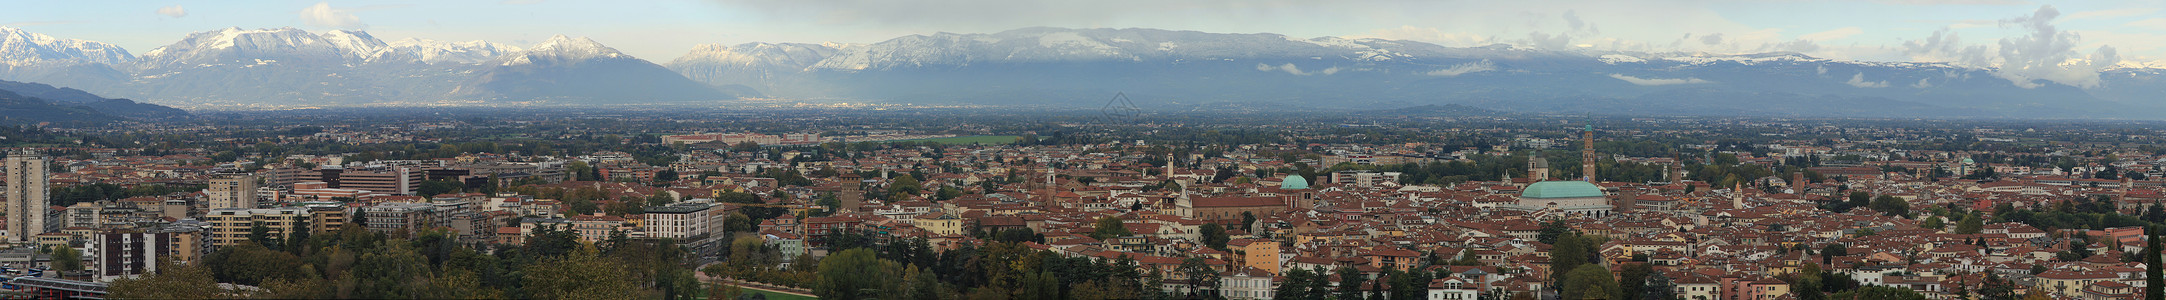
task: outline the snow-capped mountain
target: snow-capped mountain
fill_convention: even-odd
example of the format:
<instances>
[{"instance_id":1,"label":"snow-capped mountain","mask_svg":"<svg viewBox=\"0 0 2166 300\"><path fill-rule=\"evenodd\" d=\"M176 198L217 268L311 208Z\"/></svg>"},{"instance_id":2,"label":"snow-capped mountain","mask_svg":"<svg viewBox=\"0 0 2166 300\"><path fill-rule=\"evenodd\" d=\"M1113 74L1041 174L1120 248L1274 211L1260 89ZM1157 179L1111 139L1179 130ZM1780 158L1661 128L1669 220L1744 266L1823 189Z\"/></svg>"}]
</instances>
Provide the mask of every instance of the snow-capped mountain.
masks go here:
<instances>
[{"instance_id":1,"label":"snow-capped mountain","mask_svg":"<svg viewBox=\"0 0 2166 300\"><path fill-rule=\"evenodd\" d=\"M113 45L100 42L57 38L42 34L33 33L10 27L0 27L0 65L21 66L53 62L119 64L135 59L126 50Z\"/></svg>"},{"instance_id":2,"label":"snow-capped mountain","mask_svg":"<svg viewBox=\"0 0 2166 300\"><path fill-rule=\"evenodd\" d=\"M1382 108L1454 103L1524 111L1583 113L1614 113L1884 116L2154 117L2133 112L2166 112L2166 102L2155 98L2166 84L2153 67L2107 71L2100 86L2080 88L2041 80L2020 86L1990 70L1937 63L1845 61L1785 52L1734 54L1543 50L1515 46L1447 47L1420 42L1362 38L1325 37L1304 39L1272 34L1228 34L1148 29L1091 29L1027 28L988 34L944 33L906 36L820 55L819 51L751 51L764 43L732 47L704 46L671 63L672 69L712 85L744 84L772 95L791 97L835 97L922 103L1029 104L1093 106L1115 92L1173 108L1210 103L1313 108ZM820 59L801 69L795 67L815 56Z\"/></svg>"},{"instance_id":3,"label":"snow-capped mountain","mask_svg":"<svg viewBox=\"0 0 2166 300\"><path fill-rule=\"evenodd\" d=\"M512 52L490 62L472 78L449 93L450 97L496 101L547 101L589 103L635 104L662 102L703 101L734 99L734 95L691 80L659 65L627 55L585 37L575 38L558 35L520 51Z\"/></svg>"},{"instance_id":4,"label":"snow-capped mountain","mask_svg":"<svg viewBox=\"0 0 2166 300\"><path fill-rule=\"evenodd\" d=\"M385 50L377 52L376 56L370 58L370 62L413 61L431 64L480 64L514 52L522 51L518 47L481 41L455 42L444 42L426 39L409 38L387 43Z\"/></svg>"},{"instance_id":5,"label":"snow-capped mountain","mask_svg":"<svg viewBox=\"0 0 2166 300\"><path fill-rule=\"evenodd\" d=\"M739 85L757 87L763 93L778 89L806 89L798 86L806 83L795 75L804 73L807 68L834 54L837 50L863 46L846 44L748 43L732 46L706 44L695 47L691 52L668 63L667 67L693 80L719 86Z\"/></svg>"},{"instance_id":6,"label":"snow-capped mountain","mask_svg":"<svg viewBox=\"0 0 2166 300\"><path fill-rule=\"evenodd\" d=\"M622 103L656 101L719 100L732 98L652 63L632 57L589 39L558 36L525 49L482 41L454 42L408 39L388 43L363 31L332 31L316 33L293 28L250 29L227 28L190 34L178 41L131 57L122 49L101 43L59 39L0 27L0 63L0 79L48 83L103 94L192 107L257 108L328 106L475 104L506 102L541 104Z\"/></svg>"}]
</instances>

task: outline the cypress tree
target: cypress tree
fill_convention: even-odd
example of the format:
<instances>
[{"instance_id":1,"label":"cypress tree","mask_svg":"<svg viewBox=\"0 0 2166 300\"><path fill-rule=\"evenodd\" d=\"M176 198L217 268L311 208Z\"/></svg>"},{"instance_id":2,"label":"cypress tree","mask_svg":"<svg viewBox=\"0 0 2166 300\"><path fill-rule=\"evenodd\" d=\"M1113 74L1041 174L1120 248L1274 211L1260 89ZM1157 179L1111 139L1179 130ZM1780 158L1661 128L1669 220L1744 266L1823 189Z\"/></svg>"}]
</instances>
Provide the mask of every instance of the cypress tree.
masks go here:
<instances>
[{"instance_id":1,"label":"cypress tree","mask_svg":"<svg viewBox=\"0 0 2166 300\"><path fill-rule=\"evenodd\" d=\"M2146 265L2146 299L2155 300L2166 299L2166 276L2166 272L2162 272L2166 267L2161 267L2159 232L2157 226L2146 226L2147 237L2144 252L2144 261Z\"/></svg>"}]
</instances>

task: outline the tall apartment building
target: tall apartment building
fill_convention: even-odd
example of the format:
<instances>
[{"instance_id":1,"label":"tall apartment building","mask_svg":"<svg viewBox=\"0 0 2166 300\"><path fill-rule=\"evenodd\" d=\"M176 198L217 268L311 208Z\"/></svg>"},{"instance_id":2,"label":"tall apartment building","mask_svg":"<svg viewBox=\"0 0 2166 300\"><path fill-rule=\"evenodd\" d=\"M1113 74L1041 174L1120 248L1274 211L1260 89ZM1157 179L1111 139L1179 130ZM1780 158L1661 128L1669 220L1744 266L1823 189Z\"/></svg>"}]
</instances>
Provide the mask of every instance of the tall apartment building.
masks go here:
<instances>
[{"instance_id":1,"label":"tall apartment building","mask_svg":"<svg viewBox=\"0 0 2166 300\"><path fill-rule=\"evenodd\" d=\"M18 243L26 243L35 242L35 236L46 232L46 216L48 211L49 167L46 158L40 154L28 152L10 154L5 161L6 181L6 199L7 231L9 242Z\"/></svg>"},{"instance_id":2,"label":"tall apartment building","mask_svg":"<svg viewBox=\"0 0 2166 300\"><path fill-rule=\"evenodd\" d=\"M686 202L665 206L649 207L645 209L643 222L641 226L650 238L665 238L682 239L709 234L710 223L719 223L711 212L716 211L711 204L691 202Z\"/></svg>"},{"instance_id":3,"label":"tall apartment building","mask_svg":"<svg viewBox=\"0 0 2166 300\"><path fill-rule=\"evenodd\" d=\"M339 173L337 182L334 187L341 189L365 190L383 194L412 195L419 186L425 179L426 172L420 169L409 167L389 167L372 170L349 169Z\"/></svg>"},{"instance_id":4,"label":"tall apartment building","mask_svg":"<svg viewBox=\"0 0 2166 300\"><path fill-rule=\"evenodd\" d=\"M431 203L383 203L362 208L360 213L364 216L362 225L373 231L393 235L405 234L409 236L423 229L442 226L438 214L438 206Z\"/></svg>"},{"instance_id":5,"label":"tall apartment building","mask_svg":"<svg viewBox=\"0 0 2166 300\"><path fill-rule=\"evenodd\" d=\"M210 209L249 209L256 208L260 205L257 190L259 180L256 176L244 174L228 174L209 180L208 188L204 191L208 205Z\"/></svg>"},{"instance_id":6,"label":"tall apartment building","mask_svg":"<svg viewBox=\"0 0 2166 300\"><path fill-rule=\"evenodd\" d=\"M283 238L296 230L300 222L314 216L306 209L294 207L285 208L225 209L214 209L205 214L204 219L211 224L210 238L214 246L231 246L247 241L253 226L259 222L269 229L270 234Z\"/></svg>"},{"instance_id":7,"label":"tall apartment building","mask_svg":"<svg viewBox=\"0 0 2166 300\"><path fill-rule=\"evenodd\" d=\"M92 264L96 271L95 277L100 281L135 277L143 274L156 273L160 257L169 257L178 250L175 242L175 236L186 233L152 232L111 230L94 235L93 239L86 245L88 249L84 252L93 262Z\"/></svg>"}]
</instances>

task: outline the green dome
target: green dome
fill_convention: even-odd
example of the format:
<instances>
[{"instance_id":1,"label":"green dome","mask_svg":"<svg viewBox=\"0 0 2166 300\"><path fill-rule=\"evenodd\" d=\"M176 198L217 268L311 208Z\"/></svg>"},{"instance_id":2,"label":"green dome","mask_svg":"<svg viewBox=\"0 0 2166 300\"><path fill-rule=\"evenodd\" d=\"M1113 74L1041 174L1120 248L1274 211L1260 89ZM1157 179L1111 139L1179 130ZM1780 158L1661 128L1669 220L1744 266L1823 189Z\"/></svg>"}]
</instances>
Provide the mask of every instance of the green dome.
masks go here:
<instances>
[{"instance_id":1,"label":"green dome","mask_svg":"<svg viewBox=\"0 0 2166 300\"><path fill-rule=\"evenodd\" d=\"M1284 177L1280 185L1281 189L1290 190L1305 189L1309 188L1309 184L1305 178L1297 174L1291 174Z\"/></svg>"},{"instance_id":2,"label":"green dome","mask_svg":"<svg viewBox=\"0 0 2166 300\"><path fill-rule=\"evenodd\" d=\"M1601 197L1605 196L1600 187L1584 181L1542 181L1527 186L1521 194L1521 198L1566 198Z\"/></svg>"}]
</instances>

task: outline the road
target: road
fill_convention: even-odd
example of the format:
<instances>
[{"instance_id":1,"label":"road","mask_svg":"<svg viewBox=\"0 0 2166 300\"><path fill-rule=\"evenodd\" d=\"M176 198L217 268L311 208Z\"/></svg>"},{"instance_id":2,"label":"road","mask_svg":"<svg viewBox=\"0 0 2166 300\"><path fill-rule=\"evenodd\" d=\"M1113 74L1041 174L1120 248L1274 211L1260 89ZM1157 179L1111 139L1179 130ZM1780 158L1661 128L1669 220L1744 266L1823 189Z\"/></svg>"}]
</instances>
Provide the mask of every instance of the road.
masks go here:
<instances>
[{"instance_id":1,"label":"road","mask_svg":"<svg viewBox=\"0 0 2166 300\"><path fill-rule=\"evenodd\" d=\"M785 294L816 298L818 298L805 290L785 287L775 286L762 283L738 280L726 278L717 278L708 276L705 272L695 271L695 275L697 279L704 283L727 284L743 288ZM702 265L699 269L705 269L706 265Z\"/></svg>"}]
</instances>

